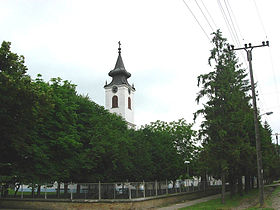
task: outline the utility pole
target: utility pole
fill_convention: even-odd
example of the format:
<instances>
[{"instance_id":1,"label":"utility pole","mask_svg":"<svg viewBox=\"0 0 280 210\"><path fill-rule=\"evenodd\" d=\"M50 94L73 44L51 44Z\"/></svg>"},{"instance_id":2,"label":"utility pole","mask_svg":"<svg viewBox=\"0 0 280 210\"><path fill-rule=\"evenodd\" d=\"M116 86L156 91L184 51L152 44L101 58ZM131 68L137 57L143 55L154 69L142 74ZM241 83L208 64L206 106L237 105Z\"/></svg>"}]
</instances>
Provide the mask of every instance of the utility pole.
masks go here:
<instances>
[{"instance_id":1,"label":"utility pole","mask_svg":"<svg viewBox=\"0 0 280 210\"><path fill-rule=\"evenodd\" d=\"M247 58L249 63L250 79L251 83L252 97L253 101L254 119L255 137L256 143L257 163L258 178L259 188L259 197L260 207L263 207L264 203L264 189L263 178L262 157L261 149L260 134L258 122L258 116L256 100L255 87L252 66L252 51L254 48L261 47L269 46L269 41L264 42L263 40L262 45L252 46L251 42L250 44L245 44L243 48L237 48L235 49L233 45L231 45L231 48L229 47L230 50L245 50L247 54Z\"/></svg>"}]
</instances>

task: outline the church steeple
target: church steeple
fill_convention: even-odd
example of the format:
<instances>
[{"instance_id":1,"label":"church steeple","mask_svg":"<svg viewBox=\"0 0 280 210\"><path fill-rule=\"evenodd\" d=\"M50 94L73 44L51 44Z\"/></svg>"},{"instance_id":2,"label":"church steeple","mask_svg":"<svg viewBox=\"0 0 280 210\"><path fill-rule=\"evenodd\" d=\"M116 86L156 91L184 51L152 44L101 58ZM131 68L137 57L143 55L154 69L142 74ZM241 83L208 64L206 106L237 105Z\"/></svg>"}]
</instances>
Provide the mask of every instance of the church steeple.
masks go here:
<instances>
[{"instance_id":1,"label":"church steeple","mask_svg":"<svg viewBox=\"0 0 280 210\"><path fill-rule=\"evenodd\" d=\"M103 86L105 87L109 87L114 85L118 85L125 84L132 88L130 84L129 84L127 80L130 76L131 78L131 74L125 69L121 54L121 44L122 43L118 42L119 46L118 51L118 56L117 61L115 65L114 69L109 72L108 75L112 77L112 82L107 85Z\"/></svg>"},{"instance_id":2,"label":"church steeple","mask_svg":"<svg viewBox=\"0 0 280 210\"><path fill-rule=\"evenodd\" d=\"M109 76L112 77L112 81L108 84L106 82L104 87L105 91L105 108L111 112L111 113L115 113L121 116L127 123L129 128L135 128L134 119L134 96L135 90L134 85L131 86L127 81L131 74L125 69L121 54L121 44L122 43L118 42L119 46L118 49L118 57L114 69L109 72Z\"/></svg>"}]
</instances>

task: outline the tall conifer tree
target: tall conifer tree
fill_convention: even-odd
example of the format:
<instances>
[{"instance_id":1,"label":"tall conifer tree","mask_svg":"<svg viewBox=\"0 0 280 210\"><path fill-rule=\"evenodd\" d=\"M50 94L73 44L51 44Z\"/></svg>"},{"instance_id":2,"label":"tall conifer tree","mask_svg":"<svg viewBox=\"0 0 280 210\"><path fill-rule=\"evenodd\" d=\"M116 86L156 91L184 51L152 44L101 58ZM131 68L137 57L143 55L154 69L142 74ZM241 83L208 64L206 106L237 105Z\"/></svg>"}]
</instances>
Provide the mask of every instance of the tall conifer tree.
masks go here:
<instances>
[{"instance_id":1,"label":"tall conifer tree","mask_svg":"<svg viewBox=\"0 0 280 210\"><path fill-rule=\"evenodd\" d=\"M239 64L234 52L229 50L228 47L227 40L221 36L222 34L219 30L213 33L214 36L212 40L214 47L211 51L211 55L208 60L210 67L213 63L214 70L206 74L198 76L198 86L202 88L197 95L196 101L199 103L202 98L206 98L206 103L203 104L203 108L199 110L195 113L195 117L200 114L204 117L204 121L201 124L201 129L200 133L204 140L203 145L206 151L207 156L207 160L211 166L213 172L222 178L223 185L222 192L222 203L224 203L225 180L226 176L234 172L238 171L241 149L244 140L246 136L245 124L246 114L243 113L250 111L248 90L250 88L246 79L246 74Z\"/></svg>"}]
</instances>

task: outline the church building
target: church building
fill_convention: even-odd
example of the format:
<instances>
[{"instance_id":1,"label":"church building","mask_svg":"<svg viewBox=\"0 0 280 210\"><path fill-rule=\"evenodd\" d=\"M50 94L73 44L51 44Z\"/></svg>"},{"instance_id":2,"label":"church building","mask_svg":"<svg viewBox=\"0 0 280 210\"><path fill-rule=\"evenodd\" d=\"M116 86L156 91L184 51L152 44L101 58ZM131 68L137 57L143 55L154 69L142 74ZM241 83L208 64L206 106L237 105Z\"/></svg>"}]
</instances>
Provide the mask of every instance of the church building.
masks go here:
<instances>
[{"instance_id":1,"label":"church building","mask_svg":"<svg viewBox=\"0 0 280 210\"><path fill-rule=\"evenodd\" d=\"M105 108L111 112L111 113L115 113L121 116L127 123L129 128L135 128L134 119L134 94L135 90L134 85L130 85L127 80L131 75L125 68L122 60L120 43L119 41L118 56L117 61L114 69L110 71L108 75L112 77L112 81L107 85L107 81L104 87L105 91Z\"/></svg>"}]
</instances>

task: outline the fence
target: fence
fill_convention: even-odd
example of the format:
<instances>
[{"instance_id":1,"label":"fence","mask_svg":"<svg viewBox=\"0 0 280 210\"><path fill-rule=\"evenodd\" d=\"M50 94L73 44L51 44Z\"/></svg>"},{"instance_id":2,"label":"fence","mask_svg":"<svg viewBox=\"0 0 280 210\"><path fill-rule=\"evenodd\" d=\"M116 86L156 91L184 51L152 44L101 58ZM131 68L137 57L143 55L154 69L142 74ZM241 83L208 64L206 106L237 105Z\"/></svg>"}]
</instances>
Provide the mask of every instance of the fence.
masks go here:
<instances>
[{"instance_id":1,"label":"fence","mask_svg":"<svg viewBox=\"0 0 280 210\"><path fill-rule=\"evenodd\" d=\"M214 181L200 182L196 180L181 180L176 182L170 181L141 182L109 183L71 183L63 184L59 185L58 183L42 185L41 186L35 185L21 185L18 191L15 196L15 187L10 186L9 191L5 197L14 198L27 198L54 199L80 199L93 200L116 199L130 199L143 198L162 195L179 193L186 192L193 193L191 192L205 191L209 190L221 185L221 181Z\"/></svg>"}]
</instances>

